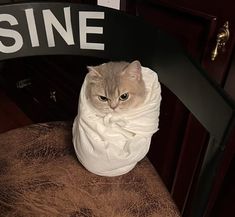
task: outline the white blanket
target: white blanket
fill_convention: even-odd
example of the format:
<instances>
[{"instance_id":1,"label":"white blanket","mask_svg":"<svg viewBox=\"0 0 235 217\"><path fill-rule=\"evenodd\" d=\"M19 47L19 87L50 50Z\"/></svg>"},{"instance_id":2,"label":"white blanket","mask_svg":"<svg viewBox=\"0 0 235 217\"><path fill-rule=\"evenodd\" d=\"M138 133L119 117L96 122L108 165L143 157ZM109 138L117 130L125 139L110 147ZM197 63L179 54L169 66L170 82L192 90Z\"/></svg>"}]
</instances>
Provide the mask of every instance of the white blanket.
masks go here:
<instances>
[{"instance_id":1,"label":"white blanket","mask_svg":"<svg viewBox=\"0 0 235 217\"><path fill-rule=\"evenodd\" d=\"M86 78L85 79L80 94L78 110L78 114L74 121L73 128L73 142L76 153L79 160L86 169L93 173L104 176L116 176L124 174L130 171L148 152L152 135L158 130L159 117L161 97L161 89L157 74L148 68L142 67L143 80L144 80L147 91L147 95L144 104L143 104L137 108L123 114L112 113L105 115L100 114L94 107L90 105L85 96Z\"/></svg>"}]
</instances>

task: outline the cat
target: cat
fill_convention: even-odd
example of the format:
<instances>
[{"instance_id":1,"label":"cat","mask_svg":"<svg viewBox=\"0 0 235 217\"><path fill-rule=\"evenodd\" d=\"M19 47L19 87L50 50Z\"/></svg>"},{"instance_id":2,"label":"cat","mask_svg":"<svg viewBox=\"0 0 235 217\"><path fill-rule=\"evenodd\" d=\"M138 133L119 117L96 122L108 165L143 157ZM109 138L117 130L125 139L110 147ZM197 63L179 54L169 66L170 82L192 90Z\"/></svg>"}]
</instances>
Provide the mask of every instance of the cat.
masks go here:
<instances>
[{"instance_id":1,"label":"cat","mask_svg":"<svg viewBox=\"0 0 235 217\"><path fill-rule=\"evenodd\" d=\"M160 109L161 93L160 82L159 84L157 73L146 67L142 67L140 62L136 60L130 63L126 62L109 62L96 66L88 67L88 72L86 76L80 92L78 108L78 114L75 119L73 125L73 142L76 154L79 160L86 169L95 174L103 176L116 176L124 174L130 171L148 152L152 135L158 130L158 118Z\"/></svg>"},{"instance_id":2,"label":"cat","mask_svg":"<svg viewBox=\"0 0 235 217\"><path fill-rule=\"evenodd\" d=\"M142 77L141 66L140 62L136 60L130 63L122 61L123 62L110 62L106 63L96 66L88 66L87 82L87 87L85 93L87 99L94 108L105 114L116 112L116 113L120 113L137 107L143 103L146 95L146 91L145 84Z\"/></svg>"}]
</instances>

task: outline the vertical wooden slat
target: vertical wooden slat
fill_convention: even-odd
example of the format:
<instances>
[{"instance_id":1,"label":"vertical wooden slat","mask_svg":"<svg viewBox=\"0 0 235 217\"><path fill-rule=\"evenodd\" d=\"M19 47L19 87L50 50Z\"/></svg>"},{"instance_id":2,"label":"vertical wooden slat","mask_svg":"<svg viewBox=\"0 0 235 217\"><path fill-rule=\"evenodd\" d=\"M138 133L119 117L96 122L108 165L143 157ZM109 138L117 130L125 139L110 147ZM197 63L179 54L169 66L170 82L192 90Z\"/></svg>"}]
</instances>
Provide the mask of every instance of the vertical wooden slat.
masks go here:
<instances>
[{"instance_id":1,"label":"vertical wooden slat","mask_svg":"<svg viewBox=\"0 0 235 217\"><path fill-rule=\"evenodd\" d=\"M188 121L182 146L178 162L175 176L173 186L171 190L173 197L182 213L184 212L185 205L192 186L192 183L196 175L196 170L199 165L200 158L203 150L208 139L207 133L200 123L195 119L193 115L190 115Z\"/></svg>"},{"instance_id":2,"label":"vertical wooden slat","mask_svg":"<svg viewBox=\"0 0 235 217\"><path fill-rule=\"evenodd\" d=\"M222 189L221 188L227 172L228 172L230 164L231 166L232 164L232 162L235 156L235 130L233 125L233 129L226 145L226 149L224 151L222 160L219 166L218 171L214 179L214 181L211 193L209 197L208 204L206 210L205 217L210 217L211 211L215 203L216 199L219 201L223 198L218 197L219 193ZM235 203L233 200L234 204L235 206ZM231 210L234 209L233 207ZM216 209L216 207L213 208Z\"/></svg>"},{"instance_id":3,"label":"vertical wooden slat","mask_svg":"<svg viewBox=\"0 0 235 217\"><path fill-rule=\"evenodd\" d=\"M166 88L162 85L162 99L160 117L159 131L152 137L152 142L148 156L150 160L157 170L169 190L171 189L175 172L178 159L181 147L183 135L184 135L185 125L187 121L188 115L188 111L176 97Z\"/></svg>"}]
</instances>

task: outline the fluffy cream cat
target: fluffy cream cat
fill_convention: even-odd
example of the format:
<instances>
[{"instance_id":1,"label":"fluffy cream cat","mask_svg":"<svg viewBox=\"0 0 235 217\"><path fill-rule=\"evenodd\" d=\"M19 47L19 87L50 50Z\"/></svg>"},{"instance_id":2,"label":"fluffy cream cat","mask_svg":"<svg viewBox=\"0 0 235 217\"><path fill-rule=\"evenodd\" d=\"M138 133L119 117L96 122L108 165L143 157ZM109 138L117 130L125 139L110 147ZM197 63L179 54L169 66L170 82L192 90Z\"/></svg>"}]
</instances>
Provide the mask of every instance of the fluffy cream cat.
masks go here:
<instances>
[{"instance_id":1,"label":"fluffy cream cat","mask_svg":"<svg viewBox=\"0 0 235 217\"><path fill-rule=\"evenodd\" d=\"M76 154L79 160L86 169L98 175L107 176L116 176L124 174L130 171L148 152L152 135L158 130L158 118L160 109L161 93L160 82L159 84L157 73L146 67L141 66L140 61L134 61L130 63L124 62L109 62L98 66L88 67L89 71L82 86L79 99L78 112L73 125L73 142Z\"/></svg>"},{"instance_id":2,"label":"fluffy cream cat","mask_svg":"<svg viewBox=\"0 0 235 217\"><path fill-rule=\"evenodd\" d=\"M89 102L97 109L101 112L106 114L113 112L117 112L119 113L136 107L144 102L146 93L145 84L142 78L141 65L139 61L134 61L130 63L126 62L111 62L105 63L101 65L93 67L88 67L89 72L87 78L88 83L86 91L86 97Z\"/></svg>"}]
</instances>

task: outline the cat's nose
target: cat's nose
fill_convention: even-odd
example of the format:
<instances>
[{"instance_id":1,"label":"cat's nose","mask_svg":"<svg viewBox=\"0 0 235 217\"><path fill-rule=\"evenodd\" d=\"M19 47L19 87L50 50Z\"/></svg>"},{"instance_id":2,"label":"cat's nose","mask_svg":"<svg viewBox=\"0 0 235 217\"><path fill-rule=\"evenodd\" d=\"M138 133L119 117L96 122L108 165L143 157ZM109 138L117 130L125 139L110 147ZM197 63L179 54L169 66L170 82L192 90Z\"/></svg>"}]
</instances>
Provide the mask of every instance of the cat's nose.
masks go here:
<instances>
[{"instance_id":1,"label":"cat's nose","mask_svg":"<svg viewBox=\"0 0 235 217\"><path fill-rule=\"evenodd\" d=\"M110 105L109 105L111 109L115 110L117 108L118 104L114 103L110 103Z\"/></svg>"},{"instance_id":2,"label":"cat's nose","mask_svg":"<svg viewBox=\"0 0 235 217\"><path fill-rule=\"evenodd\" d=\"M110 108L114 110L117 108L117 105L110 105Z\"/></svg>"}]
</instances>

